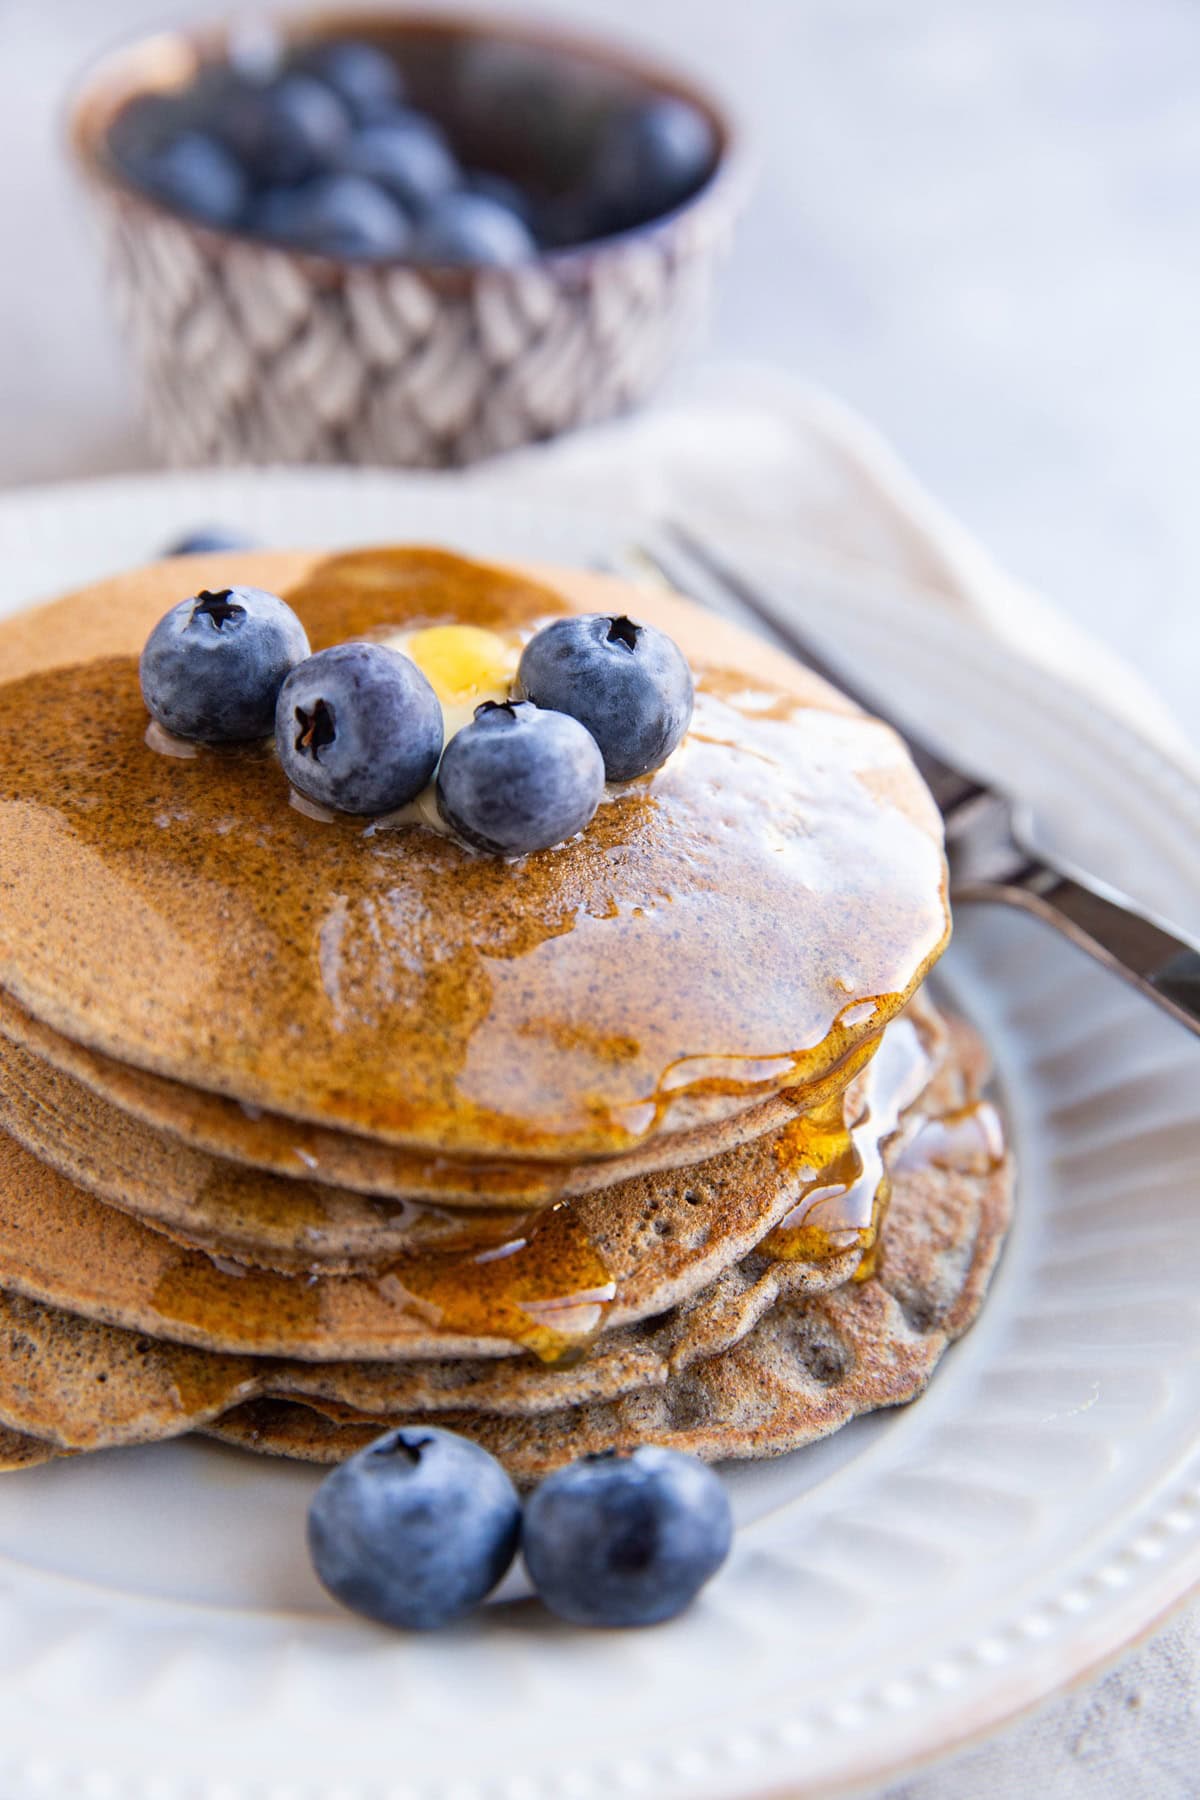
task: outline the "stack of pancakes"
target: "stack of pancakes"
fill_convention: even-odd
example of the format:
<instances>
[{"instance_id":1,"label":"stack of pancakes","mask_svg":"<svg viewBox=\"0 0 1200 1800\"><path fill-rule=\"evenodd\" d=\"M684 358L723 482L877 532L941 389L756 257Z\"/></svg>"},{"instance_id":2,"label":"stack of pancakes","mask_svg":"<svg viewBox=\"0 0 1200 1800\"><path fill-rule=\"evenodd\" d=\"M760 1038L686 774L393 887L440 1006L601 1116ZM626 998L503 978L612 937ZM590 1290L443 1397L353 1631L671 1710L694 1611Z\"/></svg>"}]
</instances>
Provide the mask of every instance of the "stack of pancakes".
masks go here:
<instances>
[{"instance_id":1,"label":"stack of pancakes","mask_svg":"<svg viewBox=\"0 0 1200 1800\"><path fill-rule=\"evenodd\" d=\"M579 573L501 570L411 548L337 557L258 552L164 564L101 584L0 626L6 753L0 764L0 1451L4 1465L199 1431L263 1452L335 1461L397 1421L427 1418L479 1438L524 1482L584 1452L653 1439L713 1457L762 1456L793 1448L869 1409L911 1398L978 1308L1008 1220L1010 1173L994 1112L980 1096L987 1059L970 1029L940 1016L921 986L948 935L939 819L898 738L796 664L675 598ZM316 649L359 635L404 642L431 624L480 627L512 666L531 630L565 609L628 613L663 626L689 655L698 691L691 733L663 770L610 792L585 834L516 863L471 854L441 832L427 802L371 823L293 804L270 746L187 747L147 731L136 658L153 623L186 593L236 583L265 586L290 600Z\"/></svg>"}]
</instances>

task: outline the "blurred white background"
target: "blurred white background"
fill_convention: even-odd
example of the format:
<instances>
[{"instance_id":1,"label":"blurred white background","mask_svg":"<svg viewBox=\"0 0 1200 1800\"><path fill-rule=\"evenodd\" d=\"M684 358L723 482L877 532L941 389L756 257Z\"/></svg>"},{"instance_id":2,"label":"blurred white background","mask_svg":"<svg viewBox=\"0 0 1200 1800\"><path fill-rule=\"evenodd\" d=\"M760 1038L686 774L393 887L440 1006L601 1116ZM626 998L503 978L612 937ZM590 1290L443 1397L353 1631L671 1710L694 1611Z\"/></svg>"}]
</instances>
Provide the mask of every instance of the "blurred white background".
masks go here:
<instances>
[{"instance_id":1,"label":"blurred white background","mask_svg":"<svg viewBox=\"0 0 1200 1800\"><path fill-rule=\"evenodd\" d=\"M1200 573L1200 305L1200 103L1200 11L1187 0L671 0L548 0L523 8L639 39L693 66L738 104L756 141L762 176L722 291L708 351L770 359L834 388L877 421L919 473L1015 573L1040 586L1145 668L1193 730L1200 629L1194 595ZM95 50L160 21L195 15L190 0L0 0L0 480L10 482L146 465L123 356L107 315L91 225L61 151L62 93Z\"/></svg>"}]
</instances>

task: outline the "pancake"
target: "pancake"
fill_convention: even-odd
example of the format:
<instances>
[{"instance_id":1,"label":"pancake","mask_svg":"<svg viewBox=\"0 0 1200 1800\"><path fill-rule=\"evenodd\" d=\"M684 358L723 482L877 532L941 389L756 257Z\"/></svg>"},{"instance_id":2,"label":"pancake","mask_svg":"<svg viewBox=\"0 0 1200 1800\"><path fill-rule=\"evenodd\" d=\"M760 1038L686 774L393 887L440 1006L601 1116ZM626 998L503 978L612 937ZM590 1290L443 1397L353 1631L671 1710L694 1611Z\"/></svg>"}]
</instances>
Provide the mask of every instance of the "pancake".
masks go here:
<instances>
[{"instance_id":1,"label":"pancake","mask_svg":"<svg viewBox=\"0 0 1200 1800\"><path fill-rule=\"evenodd\" d=\"M0 1127L35 1156L89 1193L161 1229L177 1241L230 1259L284 1272L346 1272L381 1268L410 1249L461 1244L497 1245L518 1237L525 1213L457 1211L399 1199L384 1203L313 1181L290 1181L188 1148L167 1135L128 1117L77 1082L9 1040L0 1037ZM711 1155L681 1172L693 1188L707 1186L720 1194L730 1223L745 1219L749 1187L755 1216L774 1222L796 1194L795 1150L803 1129L789 1104L783 1127L752 1145ZM626 1178L574 1206L594 1240L611 1240L613 1218L631 1221L659 1208L663 1193L678 1198L678 1185L660 1175ZM918 995L906 1013L917 1035L911 1072L918 1085L944 1055L944 1028L930 1003ZM858 1117L879 1071L859 1075L847 1091L848 1118ZM903 1107L918 1096L902 1069L896 1105ZM675 1230L670 1220L659 1220L659 1229Z\"/></svg>"},{"instance_id":2,"label":"pancake","mask_svg":"<svg viewBox=\"0 0 1200 1800\"><path fill-rule=\"evenodd\" d=\"M561 571L491 569L431 550L387 550L331 558L275 553L176 561L92 588L0 628L9 747L0 763L0 1467L200 1431L271 1454L334 1461L396 1420L442 1422L489 1445L524 1482L591 1449L665 1441L710 1457L772 1455L916 1392L979 1306L1008 1219L1010 1171L975 1035L940 1018L919 988L948 933L940 820L898 737L775 651L673 598ZM462 621L496 632L508 670L532 629L565 610L633 611L674 635L697 676L697 707L689 737L661 771L608 792L594 822L570 845L513 862L477 856L445 836L427 798L384 821L337 819L289 796L271 745L185 747L146 727L135 660L148 629L182 593L238 580L286 593L315 646Z\"/></svg>"},{"instance_id":3,"label":"pancake","mask_svg":"<svg viewBox=\"0 0 1200 1800\"><path fill-rule=\"evenodd\" d=\"M43 1162L95 1196L159 1227L178 1241L227 1258L286 1272L341 1272L378 1267L410 1249L470 1238L481 1243L514 1237L525 1212L455 1211L401 1198L376 1199L313 1180L288 1179L193 1150L167 1134L126 1115L81 1084L9 1040L0 1038L0 1128Z\"/></svg>"},{"instance_id":4,"label":"pancake","mask_svg":"<svg viewBox=\"0 0 1200 1800\"><path fill-rule=\"evenodd\" d=\"M787 1131L691 1169L648 1177L534 1213L516 1240L442 1252L414 1249L363 1275L282 1275L190 1250L74 1186L7 1136L0 1135L0 1267L6 1289L74 1313L201 1348L311 1360L508 1355L526 1348L551 1361L584 1348L600 1333L680 1305L765 1239L780 1257L814 1263L809 1285L847 1279L874 1242L884 1178L880 1140L894 1137L902 1109L915 1122L933 1066L915 1024L902 1018L889 1027L878 1054L851 1089L853 1131L843 1124L845 1098L818 1114L797 1116Z\"/></svg>"},{"instance_id":5,"label":"pancake","mask_svg":"<svg viewBox=\"0 0 1200 1800\"><path fill-rule=\"evenodd\" d=\"M378 551L329 559L265 553L168 564L112 581L0 628L8 747L0 775L0 982L37 1020L114 1060L287 1117L438 1154L577 1162L630 1149L657 1135L732 1117L772 1095L830 1077L900 1009L942 947L947 929L939 818L898 737L786 658L682 602L590 576L492 570L431 551ZM419 825L317 820L292 808L270 749L240 745L178 758L147 749L135 656L151 624L188 586L237 579L285 591L318 647L347 637L462 619L517 635L569 607L633 612L670 630L692 662L699 693L690 737L662 770L615 793L578 841L515 863L474 856Z\"/></svg>"},{"instance_id":6,"label":"pancake","mask_svg":"<svg viewBox=\"0 0 1200 1800\"><path fill-rule=\"evenodd\" d=\"M5 1429L0 1429L0 1473L21 1470L51 1461L62 1455L70 1453L26 1435Z\"/></svg>"},{"instance_id":7,"label":"pancake","mask_svg":"<svg viewBox=\"0 0 1200 1800\"><path fill-rule=\"evenodd\" d=\"M780 1301L734 1349L697 1364L672 1381L611 1401L566 1408L520 1420L480 1412L413 1415L405 1422L443 1424L476 1440L502 1460L514 1479L526 1486L583 1455L651 1442L713 1460L764 1458L801 1448L865 1413L911 1401L923 1391L947 1346L966 1331L978 1313L1009 1222L1012 1189L1006 1166L980 1178L944 1171L910 1191L916 1204L906 1207L898 1185L894 1219L877 1276L824 1295ZM205 1434L259 1453L321 1463L339 1462L380 1435L381 1421L285 1399L245 1403L203 1428Z\"/></svg>"},{"instance_id":8,"label":"pancake","mask_svg":"<svg viewBox=\"0 0 1200 1800\"><path fill-rule=\"evenodd\" d=\"M258 1397L293 1397L382 1420L398 1414L479 1410L520 1418L663 1384L693 1361L730 1348L785 1294L820 1291L827 1283L808 1266L752 1256L723 1274L697 1298L652 1319L613 1330L577 1363L549 1367L531 1358L355 1363L316 1363L231 1355L149 1337L0 1290L0 1419L73 1449L88 1450L171 1437L213 1419L240 1402Z\"/></svg>"},{"instance_id":9,"label":"pancake","mask_svg":"<svg viewBox=\"0 0 1200 1800\"><path fill-rule=\"evenodd\" d=\"M758 1102L729 1117L687 1130L661 1134L625 1154L575 1164L540 1161L462 1160L411 1152L395 1146L267 1113L162 1078L104 1056L51 1030L0 989L0 1059L9 1043L70 1078L121 1117L101 1123L105 1134L127 1128L131 1138L124 1155L135 1159L142 1146L132 1137L138 1122L191 1149L271 1173L391 1200L397 1197L455 1207L522 1209L592 1192L633 1176L684 1166L732 1149L787 1124L796 1114L796 1097L785 1093ZM839 1088L846 1074L839 1069L826 1086ZM815 1098L821 1090L816 1083L804 1093Z\"/></svg>"},{"instance_id":10,"label":"pancake","mask_svg":"<svg viewBox=\"0 0 1200 1800\"><path fill-rule=\"evenodd\" d=\"M605 1442L672 1441L686 1431L705 1455L748 1455L791 1447L861 1411L911 1396L924 1382L946 1343L966 1327L979 1304L1009 1216L1010 1169L985 1135L963 1128L910 1141L897 1168L886 1248L874 1275L826 1294L806 1294L787 1285L799 1266L777 1263L733 1271L672 1320L616 1331L588 1362L559 1371L522 1363L377 1366L304 1365L218 1355L145 1338L10 1295L0 1295L0 1418L7 1428L75 1450L157 1440L210 1424L226 1435L258 1433L254 1447L323 1460L377 1434L387 1420L425 1417L480 1437L523 1477ZM292 1402L246 1411L252 1397ZM759 1304L739 1310L733 1291Z\"/></svg>"},{"instance_id":11,"label":"pancake","mask_svg":"<svg viewBox=\"0 0 1200 1800\"><path fill-rule=\"evenodd\" d=\"M154 1339L0 1291L0 1419L63 1447L88 1450L155 1441L197 1428L252 1398L297 1398L335 1415L374 1418L378 1429L393 1415L484 1411L521 1418L661 1385L698 1358L717 1354L738 1342L783 1295L807 1290L807 1267L753 1258L724 1274L696 1300L657 1318L613 1331L586 1360L559 1369L516 1359L391 1363L308 1363L230 1355Z\"/></svg>"}]
</instances>

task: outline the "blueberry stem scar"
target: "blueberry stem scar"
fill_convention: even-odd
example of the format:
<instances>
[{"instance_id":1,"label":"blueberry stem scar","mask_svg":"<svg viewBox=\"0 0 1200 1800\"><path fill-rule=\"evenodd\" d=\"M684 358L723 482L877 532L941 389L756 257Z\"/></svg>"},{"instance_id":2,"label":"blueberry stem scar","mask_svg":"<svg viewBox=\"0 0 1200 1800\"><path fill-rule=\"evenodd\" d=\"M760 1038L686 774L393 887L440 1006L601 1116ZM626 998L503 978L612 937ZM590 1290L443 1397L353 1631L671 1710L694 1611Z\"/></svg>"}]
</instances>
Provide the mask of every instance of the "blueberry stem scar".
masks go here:
<instances>
[{"instance_id":1,"label":"blueberry stem scar","mask_svg":"<svg viewBox=\"0 0 1200 1800\"><path fill-rule=\"evenodd\" d=\"M243 614L245 609L231 600L231 589L217 591L201 591L192 613L193 621L201 615L210 618L219 631L228 620Z\"/></svg>"},{"instance_id":2,"label":"blueberry stem scar","mask_svg":"<svg viewBox=\"0 0 1200 1800\"><path fill-rule=\"evenodd\" d=\"M606 641L622 644L630 650L635 650L640 632L640 627L625 615L611 619Z\"/></svg>"},{"instance_id":3,"label":"blueberry stem scar","mask_svg":"<svg viewBox=\"0 0 1200 1800\"><path fill-rule=\"evenodd\" d=\"M336 734L336 726L333 710L324 699L317 699L310 713L298 707L295 716L300 729L296 739L296 750L309 752L315 760L319 760L319 751L334 741Z\"/></svg>"},{"instance_id":4,"label":"blueberry stem scar","mask_svg":"<svg viewBox=\"0 0 1200 1800\"><path fill-rule=\"evenodd\" d=\"M399 1436L394 1439L386 1439L373 1447L373 1454L377 1456L390 1456L403 1455L414 1467L420 1463L423 1451L434 1441L427 1436L414 1442L410 1442Z\"/></svg>"}]
</instances>

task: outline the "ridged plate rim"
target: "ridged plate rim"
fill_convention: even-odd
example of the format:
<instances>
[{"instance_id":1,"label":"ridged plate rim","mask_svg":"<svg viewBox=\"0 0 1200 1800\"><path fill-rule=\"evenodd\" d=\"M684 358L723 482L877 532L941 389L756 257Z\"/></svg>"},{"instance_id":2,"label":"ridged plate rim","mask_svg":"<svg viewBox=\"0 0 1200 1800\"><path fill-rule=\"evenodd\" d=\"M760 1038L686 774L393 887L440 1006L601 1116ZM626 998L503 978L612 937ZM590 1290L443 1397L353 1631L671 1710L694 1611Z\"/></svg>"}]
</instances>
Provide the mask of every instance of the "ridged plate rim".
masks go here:
<instances>
[{"instance_id":1,"label":"ridged plate rim","mask_svg":"<svg viewBox=\"0 0 1200 1800\"><path fill-rule=\"evenodd\" d=\"M328 1616L240 1611L134 1597L0 1560L0 1774L5 1795L157 1796L162 1800L556 1800L624 1792L686 1797L823 1793L877 1779L989 1729L1085 1673L1145 1632L1200 1580L1200 1451L1175 1430L1127 1472L1137 1497L1078 1523L1087 1540L1059 1573L1023 1589L1006 1564L1005 1590L963 1609L962 1631L944 1631L936 1654L893 1659L885 1675L811 1706L775 1680L780 1658L803 1656L805 1620L784 1616L788 1582L811 1580L793 1541L830 1493L851 1507L856 1488L882 1476L910 1429L931 1444L966 1385L987 1380L988 1338L1029 1302L1047 1225L1027 1195L991 1306L916 1410L863 1433L863 1444L804 1495L770 1504L740 1537L736 1564L691 1618L658 1634L581 1641L524 1613L518 1625L493 1617L471 1639L399 1644ZM195 518L230 517L268 537L284 517L306 522L296 537L328 539L319 522L336 516L346 540L419 535L511 555L590 559L613 541L615 522L457 491L435 478L376 473L241 471L73 484L0 496L0 542L11 581L1 610L116 566ZM1200 789L1187 771L1082 695L954 617L933 614L897 583L842 580L816 557L810 568L779 571L810 618L836 589L838 633L855 648L908 663L910 688L940 692L936 671L953 666L969 709L989 713L994 741L978 749L983 764L1017 723L1069 782L1045 781L1047 813L1066 786L1063 831L1101 800L1146 898L1179 913L1200 893ZM549 1718L536 1745L514 1727L480 1776L437 1767L432 1743L393 1765L396 1712L371 1705L353 1761L371 1732L379 1763L365 1770L319 1765L300 1728L315 1710L340 1716L366 1693L445 1692L483 1676L491 1705L529 1723L570 1668L583 1669L606 1705L600 1744L569 1735L570 1755L546 1756L558 1741ZM1146 1021L1135 998L1063 957L1042 970L1044 987L1060 980L1164 1080L1192 1079L1191 1046ZM761 1668L766 1697L712 1704L702 1725L690 1715L687 1685L709 1674L734 1646L746 1667ZM950 978L976 1010L1004 1012L988 985L993 925L964 920L960 966ZM1173 1387L1165 1409L1200 1409L1199 1326L1192 1317L1167 1363ZM1048 1123L1030 1110L1029 1081L1005 1026L1000 1064L1029 1156ZM622 1738L622 1706L656 1683L670 1703L665 1728ZM884 1573L923 1553L915 1540L881 1534L872 1551ZM1171 1167L1200 1170L1200 1124L1188 1113ZM1173 1295L1193 1248L1189 1240L1156 1291ZM204 1731L180 1734L185 1699ZM1089 1430L1087 1409L1053 1441ZM105 1692L88 1712L87 1681ZM234 1720L254 1700L252 1728Z\"/></svg>"}]
</instances>

